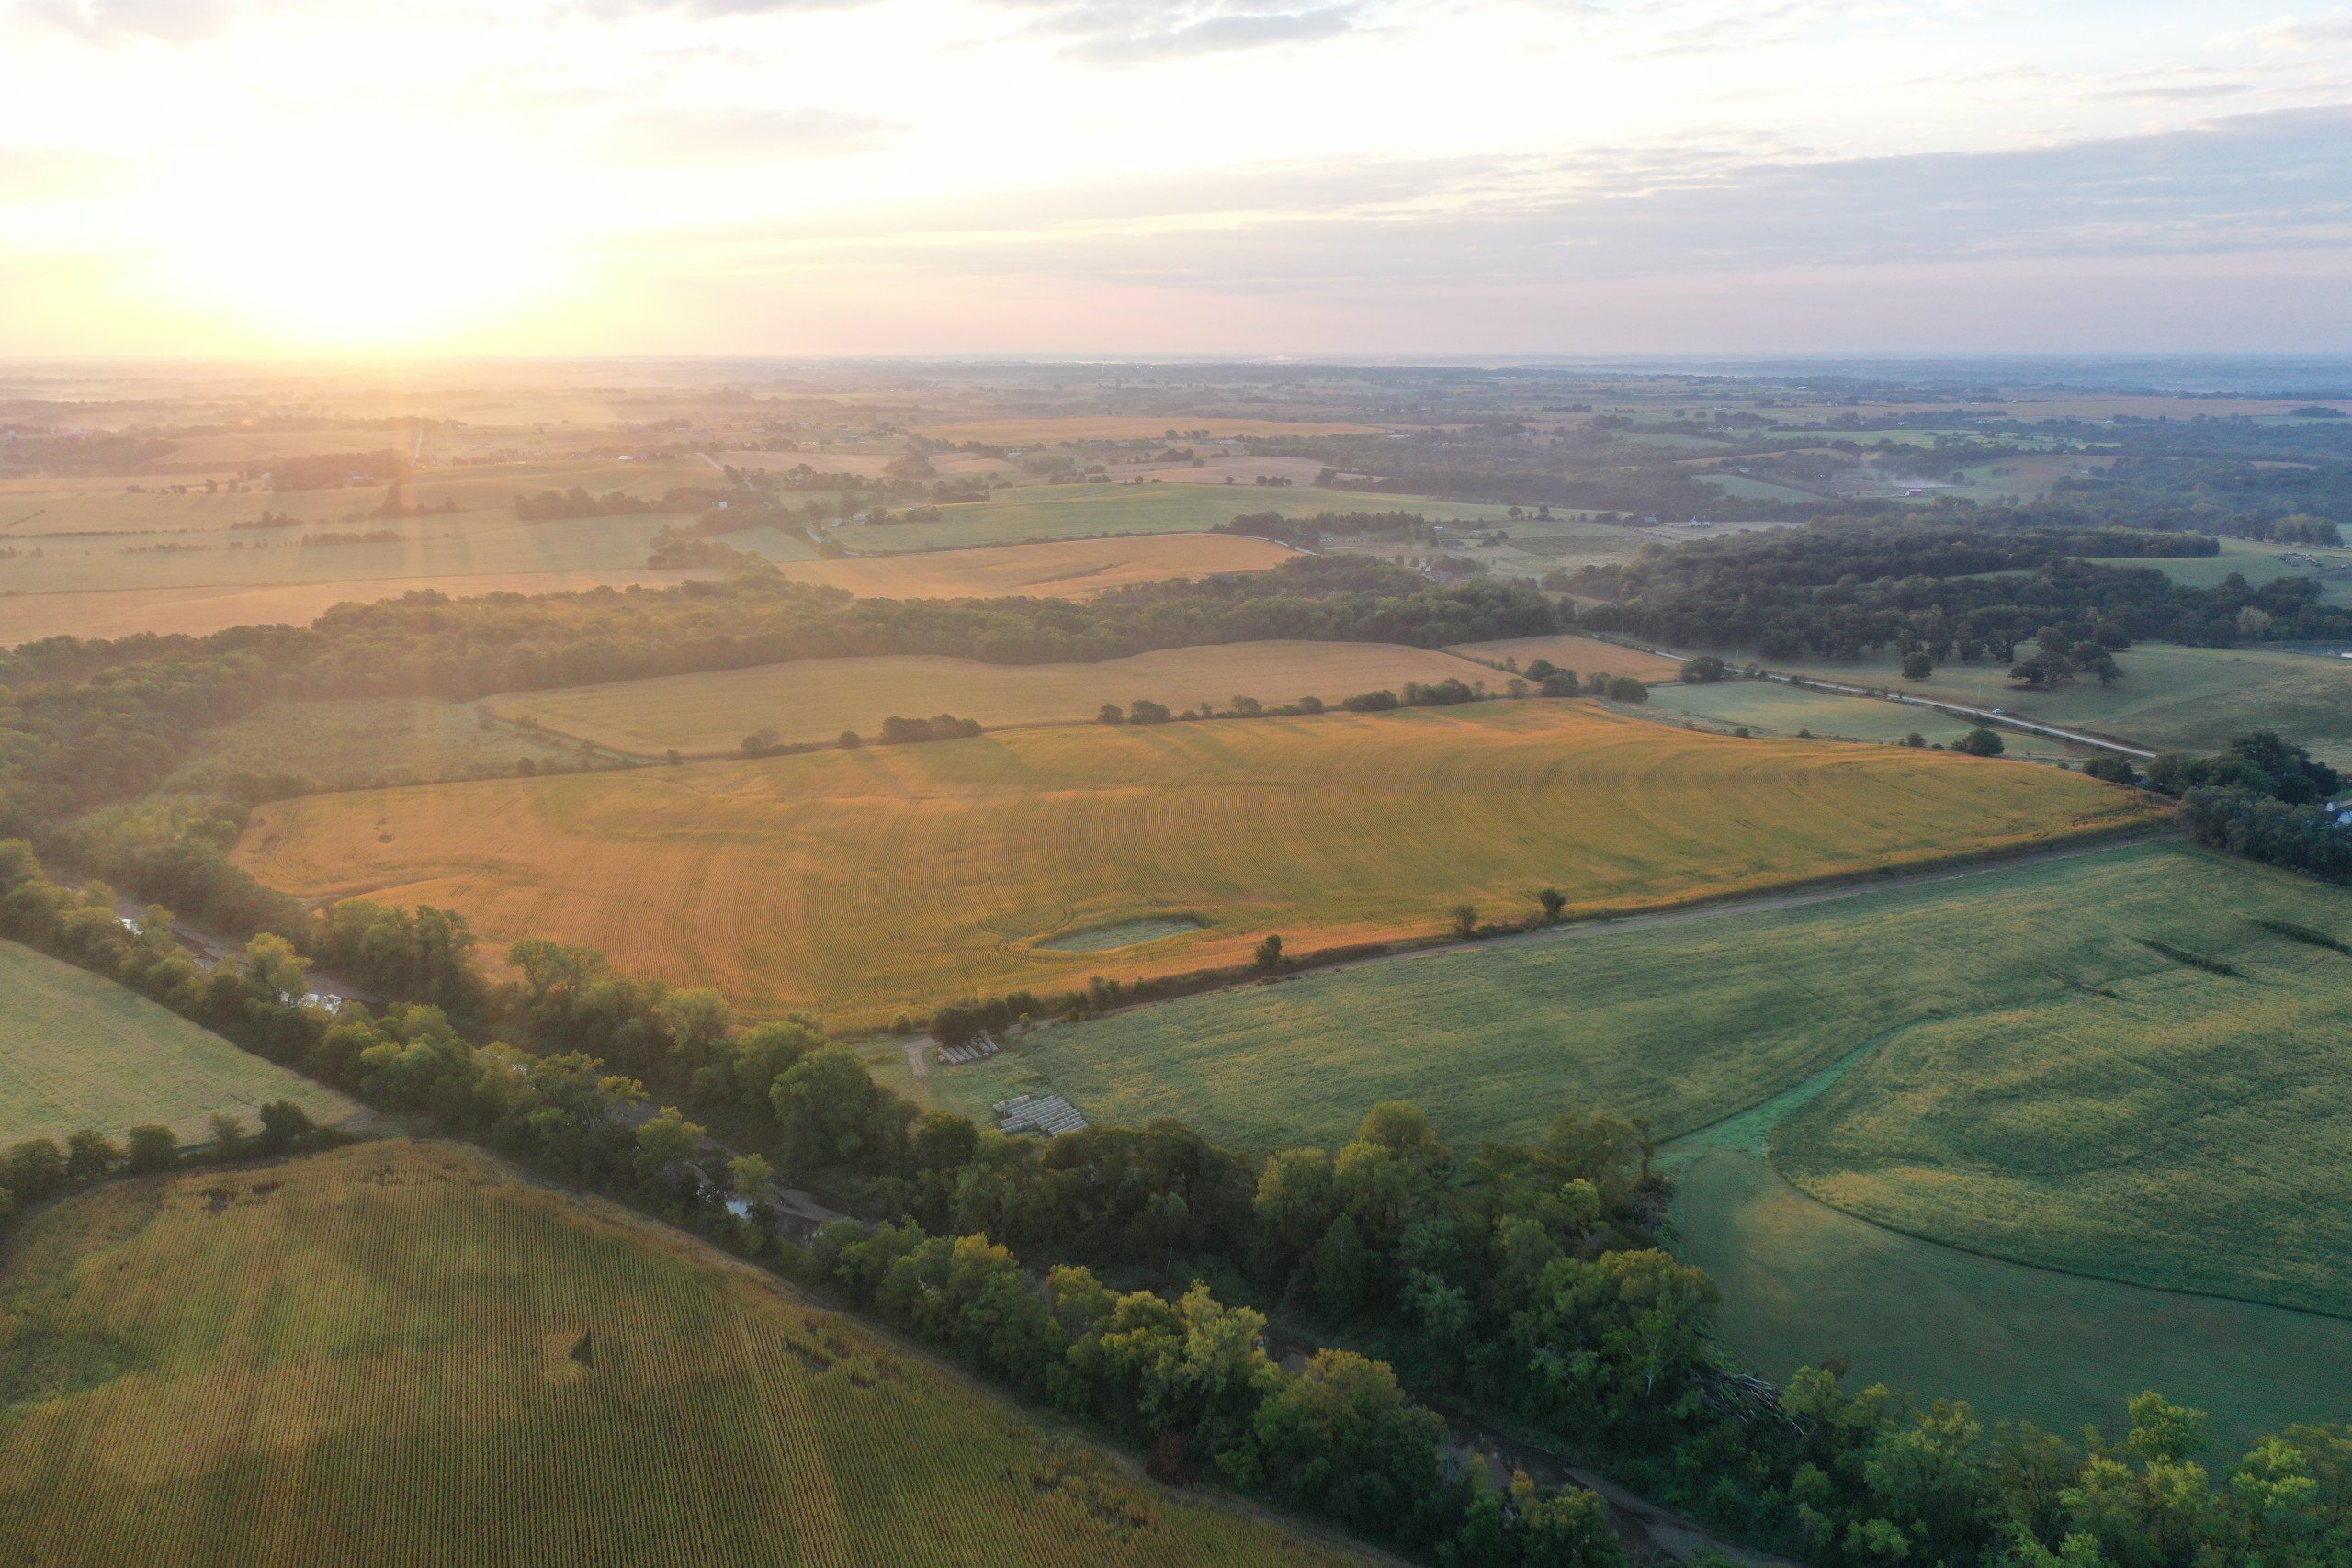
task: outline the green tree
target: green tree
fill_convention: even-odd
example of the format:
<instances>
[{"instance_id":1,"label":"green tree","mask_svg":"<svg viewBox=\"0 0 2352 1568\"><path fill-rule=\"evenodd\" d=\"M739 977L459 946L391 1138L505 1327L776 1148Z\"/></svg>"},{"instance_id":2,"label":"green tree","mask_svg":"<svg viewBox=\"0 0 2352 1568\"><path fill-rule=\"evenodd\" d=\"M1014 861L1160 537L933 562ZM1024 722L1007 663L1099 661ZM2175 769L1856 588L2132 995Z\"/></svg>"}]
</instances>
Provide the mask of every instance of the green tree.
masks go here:
<instances>
[{"instance_id":1,"label":"green tree","mask_svg":"<svg viewBox=\"0 0 2352 1568\"><path fill-rule=\"evenodd\" d=\"M224 1111L211 1113L210 1123L215 1157L225 1160L236 1157L246 1135L246 1130L240 1118Z\"/></svg>"},{"instance_id":2,"label":"green tree","mask_svg":"<svg viewBox=\"0 0 2352 1568\"><path fill-rule=\"evenodd\" d=\"M1566 900L1566 896L1555 888L1547 886L1537 893L1536 897L1543 912L1543 917L1546 923L1553 923L1561 919Z\"/></svg>"},{"instance_id":3,"label":"green tree","mask_svg":"<svg viewBox=\"0 0 2352 1568\"><path fill-rule=\"evenodd\" d=\"M66 1179L76 1183L85 1183L99 1179L111 1173L123 1158L122 1151L101 1133L92 1129L82 1129L69 1135L64 1163Z\"/></svg>"},{"instance_id":4,"label":"green tree","mask_svg":"<svg viewBox=\"0 0 2352 1568\"><path fill-rule=\"evenodd\" d=\"M1256 945L1253 954L1254 966L1262 971L1272 971L1280 968L1283 955L1283 941L1279 934L1269 934Z\"/></svg>"},{"instance_id":5,"label":"green tree","mask_svg":"<svg viewBox=\"0 0 2352 1568\"><path fill-rule=\"evenodd\" d=\"M1116 725L1125 722L1125 715L1118 704L1106 702L1100 706L1096 716L1098 722L1108 725Z\"/></svg>"},{"instance_id":6,"label":"green tree","mask_svg":"<svg viewBox=\"0 0 2352 1568\"><path fill-rule=\"evenodd\" d=\"M1959 740L1952 743L1951 750L1967 754L1981 757L2001 756L2005 750L2005 744L2001 736L1992 729L1980 727L1972 729Z\"/></svg>"},{"instance_id":7,"label":"green tree","mask_svg":"<svg viewBox=\"0 0 2352 1568\"><path fill-rule=\"evenodd\" d=\"M771 1100L778 1125L778 1151L785 1168L797 1172L838 1165L876 1170L893 1162L916 1108L875 1083L856 1054L839 1046L826 1046L805 1056L773 1082Z\"/></svg>"},{"instance_id":8,"label":"green tree","mask_svg":"<svg viewBox=\"0 0 2352 1568\"><path fill-rule=\"evenodd\" d=\"M1627 676L1613 676L1609 679L1605 694L1610 701L1624 705L1634 705L1645 704L1649 701L1649 691L1645 683L1635 678Z\"/></svg>"},{"instance_id":9,"label":"green tree","mask_svg":"<svg viewBox=\"0 0 2352 1568\"><path fill-rule=\"evenodd\" d=\"M705 1128L685 1120L676 1107L662 1107L659 1113L636 1129L633 1166L639 1181L654 1182L673 1168L689 1160L704 1136Z\"/></svg>"},{"instance_id":10,"label":"green tree","mask_svg":"<svg viewBox=\"0 0 2352 1568\"><path fill-rule=\"evenodd\" d=\"M259 1112L261 1129L258 1141L263 1153L272 1155L282 1154L312 1129L311 1120L300 1105L289 1100L281 1099L263 1105Z\"/></svg>"},{"instance_id":11,"label":"green tree","mask_svg":"<svg viewBox=\"0 0 2352 1568\"><path fill-rule=\"evenodd\" d=\"M1451 930L1457 938L1467 939L1476 935L1478 923L1478 912L1475 905L1465 902L1452 907L1448 911L1448 919Z\"/></svg>"},{"instance_id":12,"label":"green tree","mask_svg":"<svg viewBox=\"0 0 2352 1568\"><path fill-rule=\"evenodd\" d=\"M1914 650L1904 655L1900 665L1902 677L1906 681L1917 682L1928 680L1932 673L1934 665L1932 656L1925 650Z\"/></svg>"},{"instance_id":13,"label":"green tree","mask_svg":"<svg viewBox=\"0 0 2352 1568\"><path fill-rule=\"evenodd\" d=\"M244 947L243 972L249 981L281 998L298 999L310 989L302 963L289 941L274 933L265 932L254 935Z\"/></svg>"},{"instance_id":14,"label":"green tree","mask_svg":"<svg viewBox=\"0 0 2352 1568\"><path fill-rule=\"evenodd\" d=\"M178 1139L170 1128L157 1123L130 1128L127 1135L126 1168L135 1174L153 1174L171 1169L177 1165Z\"/></svg>"}]
</instances>

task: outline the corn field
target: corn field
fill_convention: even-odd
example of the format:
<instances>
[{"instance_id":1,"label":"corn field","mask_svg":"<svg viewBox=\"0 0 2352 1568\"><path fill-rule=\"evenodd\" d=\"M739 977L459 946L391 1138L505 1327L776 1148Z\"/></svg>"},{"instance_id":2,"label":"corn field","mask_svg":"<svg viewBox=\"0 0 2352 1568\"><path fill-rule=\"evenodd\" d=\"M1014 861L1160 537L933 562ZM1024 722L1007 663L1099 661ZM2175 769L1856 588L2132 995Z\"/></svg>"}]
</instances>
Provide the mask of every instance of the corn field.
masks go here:
<instances>
[{"instance_id":1,"label":"corn field","mask_svg":"<svg viewBox=\"0 0 2352 1568\"><path fill-rule=\"evenodd\" d=\"M1011 1408L827 1314L787 1302L765 1281L616 1210L523 1183L481 1154L450 1145L381 1142L265 1168L112 1184L69 1201L26 1225L0 1281L0 1559L11 1564L1241 1564L1338 1562L1330 1552L1265 1523L1150 1489L1098 1448L1046 1435Z\"/></svg>"}]
</instances>

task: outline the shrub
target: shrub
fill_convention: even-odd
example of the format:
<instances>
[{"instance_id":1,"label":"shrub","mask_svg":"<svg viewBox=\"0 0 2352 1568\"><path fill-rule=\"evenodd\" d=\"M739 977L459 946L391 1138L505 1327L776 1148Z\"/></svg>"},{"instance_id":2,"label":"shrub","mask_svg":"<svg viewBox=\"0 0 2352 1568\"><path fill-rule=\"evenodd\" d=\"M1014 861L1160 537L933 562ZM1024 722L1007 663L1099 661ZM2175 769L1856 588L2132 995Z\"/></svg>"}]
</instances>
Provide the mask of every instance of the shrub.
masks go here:
<instances>
[{"instance_id":1,"label":"shrub","mask_svg":"<svg viewBox=\"0 0 2352 1568\"><path fill-rule=\"evenodd\" d=\"M125 1163L128 1169L136 1174L152 1174L170 1169L177 1164L178 1140L170 1128L156 1123L131 1128L127 1135L128 1149Z\"/></svg>"},{"instance_id":2,"label":"shrub","mask_svg":"<svg viewBox=\"0 0 2352 1568\"><path fill-rule=\"evenodd\" d=\"M1360 713L1393 710L1399 705L1398 698L1393 691L1384 689L1352 695L1344 699L1341 705L1348 711Z\"/></svg>"},{"instance_id":3,"label":"shrub","mask_svg":"<svg viewBox=\"0 0 2352 1568\"><path fill-rule=\"evenodd\" d=\"M1980 727L1973 729L1952 746L1952 750L1971 755L1984 757L1999 756L2005 752L2005 744L2000 735L1991 729Z\"/></svg>"},{"instance_id":4,"label":"shrub","mask_svg":"<svg viewBox=\"0 0 2352 1568\"><path fill-rule=\"evenodd\" d=\"M1680 667L1680 680L1686 683L1710 683L1724 680L1730 674L1729 666L1721 659L1712 655L1702 655L1688 660Z\"/></svg>"},{"instance_id":5,"label":"shrub","mask_svg":"<svg viewBox=\"0 0 2352 1568\"><path fill-rule=\"evenodd\" d=\"M1629 676L1615 676L1609 679L1606 695L1612 702L1635 705L1645 704L1649 699L1648 688L1643 682Z\"/></svg>"}]
</instances>

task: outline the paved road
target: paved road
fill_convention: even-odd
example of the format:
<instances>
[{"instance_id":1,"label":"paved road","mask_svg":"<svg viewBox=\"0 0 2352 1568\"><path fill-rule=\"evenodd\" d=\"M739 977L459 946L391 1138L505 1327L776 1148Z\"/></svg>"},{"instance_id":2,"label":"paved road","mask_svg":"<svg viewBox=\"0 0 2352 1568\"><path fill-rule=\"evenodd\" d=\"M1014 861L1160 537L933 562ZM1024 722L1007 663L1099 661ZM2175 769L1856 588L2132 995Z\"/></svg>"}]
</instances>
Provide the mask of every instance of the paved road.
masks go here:
<instances>
[{"instance_id":1,"label":"paved road","mask_svg":"<svg viewBox=\"0 0 2352 1568\"><path fill-rule=\"evenodd\" d=\"M1806 676L1763 670L1760 679L1926 708L1953 716L1964 717L2144 759L2154 759L2158 753L2101 736L2048 726L2003 712ZM1610 638L1627 648L1688 664L1693 658L1657 646Z\"/></svg>"}]
</instances>

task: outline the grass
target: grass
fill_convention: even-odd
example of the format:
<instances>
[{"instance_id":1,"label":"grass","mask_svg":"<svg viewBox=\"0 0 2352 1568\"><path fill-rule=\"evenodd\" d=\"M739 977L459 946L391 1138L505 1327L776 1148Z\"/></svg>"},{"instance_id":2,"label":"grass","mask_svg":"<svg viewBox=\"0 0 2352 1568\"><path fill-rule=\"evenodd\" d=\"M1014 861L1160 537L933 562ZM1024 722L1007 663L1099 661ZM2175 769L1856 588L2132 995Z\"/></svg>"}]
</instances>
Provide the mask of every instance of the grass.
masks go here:
<instances>
[{"instance_id":1,"label":"grass","mask_svg":"<svg viewBox=\"0 0 2352 1568\"><path fill-rule=\"evenodd\" d=\"M85 1126L118 1134L135 1124L167 1124L187 1143L210 1140L210 1113L225 1111L240 1116L252 1130L259 1105L280 1099L293 1099L320 1122L337 1122L360 1113L357 1106L341 1096L254 1056L125 987L14 942L0 942L0 1146L31 1136L62 1137Z\"/></svg>"},{"instance_id":2,"label":"grass","mask_svg":"<svg viewBox=\"0 0 2352 1568\"><path fill-rule=\"evenodd\" d=\"M1283 933L1291 951L1431 935L1464 898L1495 917L1519 917L1547 883L1566 890L1571 913L1652 906L2050 840L2138 820L2149 809L2134 795L2075 776L1996 761L1689 734L1574 703L1521 702L1386 714L1165 726L1043 728L950 743L314 797L263 807L236 852L237 863L308 897L368 894L461 908L494 945L533 934L598 947L626 969L720 987L753 1010L813 1009L854 1025L976 993L1081 987L1099 964L1040 949L1043 941L1122 920L1194 914L1205 929L1159 943L1125 976L1240 962L1267 931Z\"/></svg>"},{"instance_id":3,"label":"grass","mask_svg":"<svg viewBox=\"0 0 2352 1568\"><path fill-rule=\"evenodd\" d=\"M2296 1422L2338 1421L2352 1404L2352 1322L2274 1307L2163 1292L2021 1266L1926 1241L1843 1214L1794 1189L1755 1153L1709 1147L1669 1161L1678 1179L1680 1253L1715 1277L1724 1294L1718 1319L1724 1344L1741 1363L1775 1380L1838 1354L1850 1359L1849 1388L1881 1381L1933 1398L1967 1398L1984 1417L2026 1418L2071 1438L2087 1421L2120 1430L2128 1395L2151 1387L2214 1416L2216 1448L2231 1449Z\"/></svg>"},{"instance_id":4,"label":"grass","mask_svg":"<svg viewBox=\"0 0 2352 1568\"><path fill-rule=\"evenodd\" d=\"M266 776L288 773L322 789L509 775L520 760L568 767L579 760L579 748L484 720L472 705L422 699L286 701L202 732L197 750L162 786L168 792L217 792L240 772Z\"/></svg>"},{"instance_id":5,"label":"grass","mask_svg":"<svg viewBox=\"0 0 2352 1568\"><path fill-rule=\"evenodd\" d=\"M1111 535L1197 533L1246 514L1275 512L1291 517L1332 513L1407 511L1440 519L1490 520L1505 517L1505 507L1301 487L1090 484L1028 486L999 492L989 501L943 507L939 522L842 527L832 535L855 552L882 553Z\"/></svg>"},{"instance_id":6,"label":"grass","mask_svg":"<svg viewBox=\"0 0 2352 1568\"><path fill-rule=\"evenodd\" d=\"M1724 1336L1741 1359L1773 1377L1842 1350L1859 1373L2064 1426L2114 1415L2120 1396L2151 1385L2217 1412L2240 1432L2339 1416L2352 1392L2352 1324L2290 1307L2340 1314L2352 1293L2352 961L2312 940L2352 942L2352 894L2162 840L1744 914L1603 926L1506 945L1391 961L1173 1001L1012 1038L1002 1055L902 1086L968 1111L1019 1092L1060 1092L1098 1122L1182 1116L1219 1140L1260 1149L1343 1139L1368 1105L1395 1097L1419 1102L1455 1146L1535 1134L1560 1111L1590 1107L1649 1117L1678 1166L1684 1249L1724 1285ZM2150 948L2151 941L2233 964L2244 977L2222 977ZM2143 1288L2155 1283L2261 1300L2241 1302Z\"/></svg>"},{"instance_id":7,"label":"grass","mask_svg":"<svg viewBox=\"0 0 2352 1568\"><path fill-rule=\"evenodd\" d=\"M1645 1117L1668 1139L1713 1126L1862 1051L1852 1069L1758 1144L1796 1184L1838 1207L1930 1238L2047 1267L2339 1313L2352 1291L2352 961L2309 940L2352 938L2352 894L2165 840L1747 914L1576 931L1513 945L1404 960L1180 1000L1022 1037L1000 1059L934 1076L933 1093L958 1108L1046 1089L1103 1122L1180 1115L1222 1141L1260 1148L1341 1137L1368 1105L1390 1098L1415 1100L1456 1144L1533 1135L1561 1111L1589 1107Z\"/></svg>"},{"instance_id":8,"label":"grass","mask_svg":"<svg viewBox=\"0 0 2352 1568\"><path fill-rule=\"evenodd\" d=\"M1900 690L1978 707L2007 707L2037 721L2087 729L2161 750L2211 751L2252 728L2273 728L2338 764L2352 762L2352 662L2265 648L2205 649L2144 643L2118 656L2124 678L2106 688L2092 681L2041 693L2011 689L2005 665L1949 663L1923 682L1905 682L1892 658L1843 663L1773 664L1775 668L1840 682Z\"/></svg>"},{"instance_id":9,"label":"grass","mask_svg":"<svg viewBox=\"0 0 2352 1568\"><path fill-rule=\"evenodd\" d=\"M2098 923L2110 942L2077 960L2069 989L2020 1006L1987 1006L1907 1030L1779 1129L1771 1156L1793 1182L1837 1207L1896 1228L2045 1267L2344 1314L2352 1286L2352 962L2255 923L2265 918L2342 936L2352 932L2352 895L2267 874L2229 886L2104 887Z\"/></svg>"},{"instance_id":10,"label":"grass","mask_svg":"<svg viewBox=\"0 0 2352 1568\"><path fill-rule=\"evenodd\" d=\"M846 728L872 737L889 716L926 716L943 710L977 719L990 728L1092 719L1102 704L1151 699L1180 712L1206 700L1224 710L1238 694L1275 705L1311 694L1334 702L1358 692L1457 678L1469 682L1501 679L1447 653L1385 644L1270 641L1186 648L1091 663L1004 666L934 656L881 656L796 662L491 698L485 705L503 717L530 717L553 731L655 757L673 747L690 754L730 754L752 729L772 728L787 742L831 740Z\"/></svg>"},{"instance_id":11,"label":"grass","mask_svg":"<svg viewBox=\"0 0 2352 1568\"><path fill-rule=\"evenodd\" d=\"M690 579L717 576L718 570L649 570L639 567L596 570L497 572L458 576L390 577L262 587L222 586L0 595L0 648L65 634L91 639L120 637L140 633L202 635L237 626L278 624L307 625L336 603L378 601L416 591L434 591L456 599L501 592L537 594L639 584L664 588Z\"/></svg>"},{"instance_id":12,"label":"grass","mask_svg":"<svg viewBox=\"0 0 2352 1568\"><path fill-rule=\"evenodd\" d=\"M2241 573L2249 583L2258 586L2283 577L2319 575L2327 591L2324 596L2342 604L2352 586L2352 549L2222 538L2218 556L2163 559L2104 558L2101 563L2120 567L2153 567L2178 584L2204 589L2219 585L2233 572ZM2319 572L2300 561L2290 562L2281 558L2290 553L2313 558L2324 564Z\"/></svg>"},{"instance_id":13,"label":"grass","mask_svg":"<svg viewBox=\"0 0 2352 1568\"><path fill-rule=\"evenodd\" d=\"M1270 570L1291 558L1293 552L1271 541L1238 536L1178 534L922 552L904 555L812 561L785 566L783 574L797 581L842 588L862 596L929 599L1013 596L1080 598L1112 588L1179 577Z\"/></svg>"},{"instance_id":14,"label":"grass","mask_svg":"<svg viewBox=\"0 0 2352 1568\"><path fill-rule=\"evenodd\" d=\"M1654 714L1689 718L1724 728L1743 726L1755 734L1791 736L1805 730L1816 737L1883 743L1901 741L1915 731L1929 743L1951 744L1976 726L1930 710L1868 698L1845 696L1765 681L1735 680L1697 685L1662 684L1654 689L1649 705ZM2020 732L2003 732L2007 755L2059 759L2092 754L2084 747Z\"/></svg>"},{"instance_id":15,"label":"grass","mask_svg":"<svg viewBox=\"0 0 2352 1568\"><path fill-rule=\"evenodd\" d=\"M802 1305L750 1269L605 1204L525 1183L478 1153L448 1145L376 1143L263 1168L109 1185L42 1213L16 1243L0 1292L0 1534L23 1560L45 1564L409 1562L756 1565L1274 1564L1343 1561L1271 1524L1147 1486L1102 1448L1043 1431L1013 1408L830 1314Z\"/></svg>"}]
</instances>

